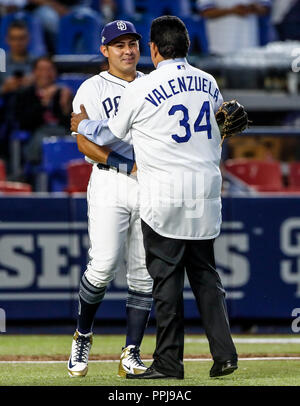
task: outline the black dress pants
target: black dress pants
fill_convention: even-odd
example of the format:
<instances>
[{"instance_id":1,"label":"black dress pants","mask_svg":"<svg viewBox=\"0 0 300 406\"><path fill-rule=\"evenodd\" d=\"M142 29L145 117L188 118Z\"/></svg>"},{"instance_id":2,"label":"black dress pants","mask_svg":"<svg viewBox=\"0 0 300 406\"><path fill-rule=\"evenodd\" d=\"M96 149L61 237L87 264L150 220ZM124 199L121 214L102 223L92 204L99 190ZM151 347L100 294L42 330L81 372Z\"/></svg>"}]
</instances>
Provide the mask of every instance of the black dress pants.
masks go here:
<instances>
[{"instance_id":1,"label":"black dress pants","mask_svg":"<svg viewBox=\"0 0 300 406\"><path fill-rule=\"evenodd\" d=\"M202 320L209 343L211 353L214 361L222 362L231 359L237 359L236 350L231 336L225 300L225 293L219 276L215 268L214 250L213 246L214 240L181 240L164 237L158 234L142 220L143 241L146 253L146 263L149 273L154 280L153 291L157 325L156 348L153 357L154 361L152 365L159 372L183 379L184 372L183 363L184 339L184 318L183 299L184 277L186 271Z\"/></svg>"}]
</instances>

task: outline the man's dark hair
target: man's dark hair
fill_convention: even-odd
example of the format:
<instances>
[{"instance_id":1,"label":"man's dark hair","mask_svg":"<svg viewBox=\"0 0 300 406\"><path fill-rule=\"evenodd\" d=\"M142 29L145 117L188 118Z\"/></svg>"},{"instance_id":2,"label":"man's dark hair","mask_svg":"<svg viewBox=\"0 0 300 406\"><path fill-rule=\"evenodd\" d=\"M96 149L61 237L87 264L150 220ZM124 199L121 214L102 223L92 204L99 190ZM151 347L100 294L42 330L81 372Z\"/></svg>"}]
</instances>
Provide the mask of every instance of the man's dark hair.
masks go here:
<instances>
[{"instance_id":1,"label":"man's dark hair","mask_svg":"<svg viewBox=\"0 0 300 406\"><path fill-rule=\"evenodd\" d=\"M13 20L9 26L7 30L8 34L10 31L10 30L15 29L15 28L24 30L28 32L29 32L27 24L22 20Z\"/></svg>"},{"instance_id":2,"label":"man's dark hair","mask_svg":"<svg viewBox=\"0 0 300 406\"><path fill-rule=\"evenodd\" d=\"M170 59L186 57L190 44L189 35L185 25L182 20L175 16L166 15L154 19L151 25L150 41L156 44L159 52L163 58Z\"/></svg>"},{"instance_id":3,"label":"man's dark hair","mask_svg":"<svg viewBox=\"0 0 300 406\"><path fill-rule=\"evenodd\" d=\"M44 55L35 59L32 64L32 69L34 70L36 68L40 61L44 61L49 62L57 71L57 69L56 65L51 56L45 55Z\"/></svg>"}]
</instances>

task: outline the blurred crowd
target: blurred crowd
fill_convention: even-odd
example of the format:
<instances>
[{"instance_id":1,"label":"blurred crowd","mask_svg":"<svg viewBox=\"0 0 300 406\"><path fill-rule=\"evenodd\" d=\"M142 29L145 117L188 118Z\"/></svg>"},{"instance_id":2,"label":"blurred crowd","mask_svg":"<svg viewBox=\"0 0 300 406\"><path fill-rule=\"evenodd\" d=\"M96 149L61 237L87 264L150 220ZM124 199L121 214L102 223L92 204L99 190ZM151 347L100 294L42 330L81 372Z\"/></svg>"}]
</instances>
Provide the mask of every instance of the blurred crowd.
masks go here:
<instances>
[{"instance_id":1,"label":"blurred crowd","mask_svg":"<svg viewBox=\"0 0 300 406\"><path fill-rule=\"evenodd\" d=\"M60 43L67 44L68 28L76 30L78 21L88 18L88 34L92 35L92 21L96 26L95 45L99 48L100 42L100 30L103 25L115 19L126 19L138 24L138 28L148 30L151 19L163 14L174 14L182 18L188 27L201 27L200 34L206 36L207 49L200 46L198 53L205 52L209 55L224 55L249 47L264 45L271 41L300 40L300 0L145 0L0 0L0 23L1 41L0 46L6 50L6 71L0 73L0 159L9 162L11 150L11 137L18 132L24 134L23 138L19 136L22 141L22 165L39 165L41 158L41 140L49 135L63 136L69 133L69 119L72 108L73 95L70 89L58 84L58 72L51 56L61 52ZM77 50L70 52L76 54L85 49L75 31ZM70 25L65 27L64 22ZM20 176L24 176L24 170Z\"/></svg>"}]
</instances>

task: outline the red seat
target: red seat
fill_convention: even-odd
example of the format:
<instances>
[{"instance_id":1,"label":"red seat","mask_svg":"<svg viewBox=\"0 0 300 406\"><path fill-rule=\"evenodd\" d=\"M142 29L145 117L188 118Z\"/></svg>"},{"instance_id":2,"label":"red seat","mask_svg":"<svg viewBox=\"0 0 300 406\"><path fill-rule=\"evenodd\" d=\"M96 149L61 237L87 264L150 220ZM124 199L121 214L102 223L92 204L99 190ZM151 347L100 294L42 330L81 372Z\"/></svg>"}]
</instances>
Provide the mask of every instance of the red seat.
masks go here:
<instances>
[{"instance_id":1,"label":"red seat","mask_svg":"<svg viewBox=\"0 0 300 406\"><path fill-rule=\"evenodd\" d=\"M280 192L285 190L283 186L282 176L280 164L278 161L262 161L258 160L238 159L234 159L225 161L224 166L226 171L227 171L232 175L240 179L244 182L258 191L265 192Z\"/></svg>"},{"instance_id":2,"label":"red seat","mask_svg":"<svg viewBox=\"0 0 300 406\"><path fill-rule=\"evenodd\" d=\"M293 162L289 164L288 186L287 189L291 192L300 192L300 162Z\"/></svg>"},{"instance_id":3,"label":"red seat","mask_svg":"<svg viewBox=\"0 0 300 406\"><path fill-rule=\"evenodd\" d=\"M0 160L0 181L5 181L6 179L6 169L5 164L3 160Z\"/></svg>"},{"instance_id":4,"label":"red seat","mask_svg":"<svg viewBox=\"0 0 300 406\"><path fill-rule=\"evenodd\" d=\"M87 187L92 169L92 165L83 160L75 160L70 162L67 166L67 172L68 182L67 186L66 191L70 193L83 192L87 192Z\"/></svg>"},{"instance_id":5,"label":"red seat","mask_svg":"<svg viewBox=\"0 0 300 406\"><path fill-rule=\"evenodd\" d=\"M0 181L0 193L7 194L17 194L15 193L22 194L30 194L32 191L32 187L30 184L19 182Z\"/></svg>"},{"instance_id":6,"label":"red seat","mask_svg":"<svg viewBox=\"0 0 300 406\"><path fill-rule=\"evenodd\" d=\"M300 188L300 162L293 162L289 164L289 175L288 180L289 186L299 186Z\"/></svg>"}]
</instances>

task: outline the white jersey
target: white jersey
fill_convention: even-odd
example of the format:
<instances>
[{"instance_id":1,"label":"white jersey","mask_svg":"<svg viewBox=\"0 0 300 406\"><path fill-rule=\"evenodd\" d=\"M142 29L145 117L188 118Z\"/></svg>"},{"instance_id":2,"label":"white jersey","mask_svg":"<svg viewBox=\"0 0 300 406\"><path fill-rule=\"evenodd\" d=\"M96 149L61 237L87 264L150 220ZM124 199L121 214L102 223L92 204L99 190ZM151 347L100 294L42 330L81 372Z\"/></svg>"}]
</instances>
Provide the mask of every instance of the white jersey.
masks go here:
<instances>
[{"instance_id":1,"label":"white jersey","mask_svg":"<svg viewBox=\"0 0 300 406\"><path fill-rule=\"evenodd\" d=\"M145 254L139 212L139 187L136 177L117 172L112 169L108 170L99 169L96 162L94 163L87 190L89 247L89 260L85 274L88 281L96 287L105 287L117 276L117 284L122 285L122 270L127 269L126 276L128 288L134 291L148 293L152 292L152 279L148 273L145 262ZM80 112L80 104L84 104L89 117L97 120L106 119L114 115L117 109L120 98L128 82L114 76L107 72L102 72L84 82L79 89L73 102L73 108L75 112ZM133 159L133 147L122 141L118 140L109 145L110 148L129 159ZM137 77L144 75L138 72Z\"/></svg>"},{"instance_id":2,"label":"white jersey","mask_svg":"<svg viewBox=\"0 0 300 406\"><path fill-rule=\"evenodd\" d=\"M140 216L154 231L163 236L180 239L210 239L219 235L221 220L221 176L219 165L221 154L221 137L215 117L215 113L223 101L215 79L207 73L189 65L185 58L162 61L155 71L129 84L122 94L117 115L109 119L108 124L110 130L116 137L126 139L125 134L129 131L134 146L138 172L138 180L140 187Z\"/></svg>"},{"instance_id":3,"label":"white jersey","mask_svg":"<svg viewBox=\"0 0 300 406\"><path fill-rule=\"evenodd\" d=\"M254 14L250 14L246 16L239 16L234 14L218 18L206 19L206 26L209 44L210 52L216 54L225 55L229 53L236 52L244 48L255 47L259 45L259 30L257 16ZM247 5L252 4L255 2L264 5L270 5L270 0L197 0L198 9L201 11L214 7L221 8L227 8L239 5Z\"/></svg>"},{"instance_id":4,"label":"white jersey","mask_svg":"<svg viewBox=\"0 0 300 406\"><path fill-rule=\"evenodd\" d=\"M73 111L76 113L80 113L80 104L84 105L88 114L90 119L95 120L99 120L111 117L114 115L117 110L119 101L124 89L128 84L128 82L113 75L106 71L104 71L88 79L80 86L73 100ZM133 148L132 146L126 143L121 141L108 145L112 150L125 157L130 159L134 159ZM143 73L137 71L137 77L143 76ZM96 163L87 157L86 160L91 163Z\"/></svg>"}]
</instances>

